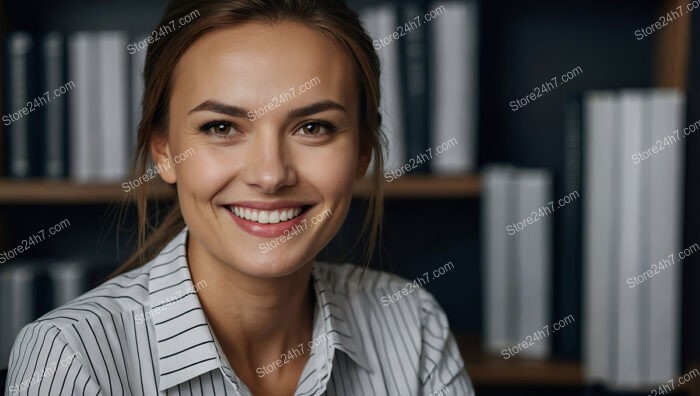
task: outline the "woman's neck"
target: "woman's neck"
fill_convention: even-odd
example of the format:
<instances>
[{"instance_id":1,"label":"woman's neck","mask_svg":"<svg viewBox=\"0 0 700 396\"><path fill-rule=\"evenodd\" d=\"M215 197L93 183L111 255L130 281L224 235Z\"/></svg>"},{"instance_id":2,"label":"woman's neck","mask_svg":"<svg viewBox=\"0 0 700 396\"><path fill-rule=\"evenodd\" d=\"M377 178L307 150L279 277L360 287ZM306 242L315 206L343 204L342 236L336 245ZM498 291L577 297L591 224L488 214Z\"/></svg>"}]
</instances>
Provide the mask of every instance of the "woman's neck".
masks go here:
<instances>
[{"instance_id":1,"label":"woman's neck","mask_svg":"<svg viewBox=\"0 0 700 396\"><path fill-rule=\"evenodd\" d=\"M256 369L273 364L291 349L302 343L306 344L312 338L314 297L310 284L312 266L310 262L296 272L280 278L259 278L242 273L212 257L202 246L191 239L188 243L188 260L193 282L206 281L207 286L198 290L198 297L209 322L234 371L250 387L250 382L259 380ZM299 358L287 365L277 368L268 380L297 371L300 373L308 357L305 353L303 359Z\"/></svg>"}]
</instances>

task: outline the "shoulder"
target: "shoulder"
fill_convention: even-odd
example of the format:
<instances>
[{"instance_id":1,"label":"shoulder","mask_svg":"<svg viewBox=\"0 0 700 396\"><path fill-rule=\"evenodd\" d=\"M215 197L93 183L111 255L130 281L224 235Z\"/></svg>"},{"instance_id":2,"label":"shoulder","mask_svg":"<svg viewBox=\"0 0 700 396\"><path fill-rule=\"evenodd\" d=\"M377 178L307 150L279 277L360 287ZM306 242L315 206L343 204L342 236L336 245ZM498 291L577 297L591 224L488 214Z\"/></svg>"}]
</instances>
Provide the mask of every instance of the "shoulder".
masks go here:
<instances>
[{"instance_id":1,"label":"shoulder","mask_svg":"<svg viewBox=\"0 0 700 396\"><path fill-rule=\"evenodd\" d=\"M103 348L114 348L124 327L133 320L134 312L142 312L148 300L148 285L149 263L147 265L109 280L66 304L51 311L22 328L16 337L10 356L9 377L20 391L37 385L39 393L48 385L51 395L55 380L44 383L43 378L68 378L89 388L98 389L92 373L96 372L91 363L91 355L101 352ZM35 363L45 360L49 369L35 373L30 372Z\"/></svg>"},{"instance_id":2,"label":"shoulder","mask_svg":"<svg viewBox=\"0 0 700 396\"><path fill-rule=\"evenodd\" d=\"M94 319L107 318L114 315L141 310L148 301L148 284L149 264L115 277L69 302L49 312L38 319L34 323L57 328L64 331L88 319Z\"/></svg>"},{"instance_id":3,"label":"shoulder","mask_svg":"<svg viewBox=\"0 0 700 396\"><path fill-rule=\"evenodd\" d=\"M451 333L447 317L434 296L425 288L427 281L420 278L410 280L387 272L361 268L351 264L336 264L316 263L315 276L336 304L339 312L348 314L352 327L357 326L357 333L376 367L399 367L404 360L414 360L415 374L425 392L430 393L445 386L458 394L473 395L471 387L459 349Z\"/></svg>"}]
</instances>

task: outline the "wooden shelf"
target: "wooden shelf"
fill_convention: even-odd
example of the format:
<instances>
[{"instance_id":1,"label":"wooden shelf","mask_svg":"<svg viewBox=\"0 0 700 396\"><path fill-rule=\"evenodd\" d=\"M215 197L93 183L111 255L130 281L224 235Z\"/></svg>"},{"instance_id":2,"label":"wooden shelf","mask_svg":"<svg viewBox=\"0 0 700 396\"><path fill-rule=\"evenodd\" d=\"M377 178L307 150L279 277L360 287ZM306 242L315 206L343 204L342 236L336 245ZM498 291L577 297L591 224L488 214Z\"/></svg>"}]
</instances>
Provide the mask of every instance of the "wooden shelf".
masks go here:
<instances>
[{"instance_id":1,"label":"wooden shelf","mask_svg":"<svg viewBox=\"0 0 700 396\"><path fill-rule=\"evenodd\" d=\"M79 204L120 202L128 194L134 198L134 192L126 193L119 183L78 183L66 181L29 180L25 181L5 180L0 180L0 204ZM442 177L432 176L406 176L389 183L385 183L386 198L444 198L477 197L480 192L480 178L475 175ZM151 190L153 199L160 200L168 200L173 198L173 192L171 187L160 181L153 180L148 186ZM354 196L361 197L368 195L370 187L365 179L355 185Z\"/></svg>"},{"instance_id":2,"label":"wooden shelf","mask_svg":"<svg viewBox=\"0 0 700 396\"><path fill-rule=\"evenodd\" d=\"M529 359L514 357L507 360L501 356L489 354L483 351L478 338L474 337L457 335L456 337L470 377L475 385L522 386L528 385L545 386L580 386L584 384L582 369L579 363L571 362L561 362L549 360Z\"/></svg>"},{"instance_id":3,"label":"wooden shelf","mask_svg":"<svg viewBox=\"0 0 700 396\"><path fill-rule=\"evenodd\" d=\"M412 175L403 177L390 182L384 182L385 198L452 198L479 197L481 188L480 181L480 177L476 175L444 176L423 175ZM359 197L366 196L370 187L365 179L355 185L354 196Z\"/></svg>"},{"instance_id":4,"label":"wooden shelf","mask_svg":"<svg viewBox=\"0 0 700 396\"><path fill-rule=\"evenodd\" d=\"M78 183L66 181L51 181L37 180L19 181L1 180L0 185L0 204L80 204L120 202L127 194L119 183ZM148 187L152 189L155 199L171 199L173 194L164 182L154 182ZM129 195L136 197L133 193Z\"/></svg>"}]
</instances>

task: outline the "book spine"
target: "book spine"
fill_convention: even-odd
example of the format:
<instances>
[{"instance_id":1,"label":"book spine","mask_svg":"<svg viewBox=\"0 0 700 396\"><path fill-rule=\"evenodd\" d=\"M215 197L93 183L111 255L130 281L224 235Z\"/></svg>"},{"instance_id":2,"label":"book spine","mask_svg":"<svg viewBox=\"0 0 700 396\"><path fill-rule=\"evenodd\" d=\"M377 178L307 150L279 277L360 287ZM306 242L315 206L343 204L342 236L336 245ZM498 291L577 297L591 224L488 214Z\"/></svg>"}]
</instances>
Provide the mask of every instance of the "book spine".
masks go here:
<instances>
[{"instance_id":1,"label":"book spine","mask_svg":"<svg viewBox=\"0 0 700 396\"><path fill-rule=\"evenodd\" d=\"M617 299L616 291L622 287L617 281L616 270L617 262L614 256L616 249L616 237L619 233L616 215L618 208L616 204L619 188L618 168L615 161L619 145L619 111L619 104L616 94L607 92L592 92L584 95L582 114L584 137L583 142L583 189L588 197L583 200L583 247L582 251L584 282L584 297L582 351L585 376L591 382L610 382L613 374L614 326L617 321L615 308Z\"/></svg>"},{"instance_id":2,"label":"book spine","mask_svg":"<svg viewBox=\"0 0 700 396\"><path fill-rule=\"evenodd\" d=\"M510 347L518 343L515 334L514 305L513 307L515 285L510 276L515 243L514 232L508 233L507 229L508 225L515 217L514 208L510 199L515 193L513 178L511 168L503 166L488 166L483 169L484 188L483 193L483 202L484 208L481 219L484 238L483 243L483 277L484 291L483 295L484 327L484 346L487 351L501 355L503 349Z\"/></svg>"},{"instance_id":3,"label":"book spine","mask_svg":"<svg viewBox=\"0 0 700 396\"><path fill-rule=\"evenodd\" d=\"M648 287L649 322L646 326L648 330L646 345L649 349L648 372L644 377L651 384L665 383L668 379L680 376L680 281L682 267L684 263L680 256L685 249L692 252L692 246L682 246L681 237L681 198L683 183L684 138L685 98L680 92L673 90L664 90L655 93L651 99L650 110L650 136L644 148L656 146L660 151L644 161L650 165L648 189L646 195L650 198L649 219L651 226L646 231L649 244L651 260L645 265L654 272L653 279L649 279L649 284L641 284L635 287Z\"/></svg>"},{"instance_id":4,"label":"book spine","mask_svg":"<svg viewBox=\"0 0 700 396\"><path fill-rule=\"evenodd\" d=\"M545 327L551 325L549 303L551 296L551 223L553 207L550 177L546 171L534 170L521 170L516 173L516 181L518 202L517 209L517 220L528 219L526 228L520 231L514 237L516 241L516 260L518 321L517 325L518 333L517 339L529 345L521 351L523 357L544 358L549 357L551 340L549 336L555 329Z\"/></svg>"},{"instance_id":5,"label":"book spine","mask_svg":"<svg viewBox=\"0 0 700 396\"><path fill-rule=\"evenodd\" d=\"M392 4L384 4L386 5L366 7L360 12L360 18L368 34L373 40L373 46L379 56L382 72L380 78L381 96L380 111L382 118L382 130L386 137L387 143L384 160L384 168L386 180L391 180L391 172L405 165L405 148L401 94L399 44L391 42L386 45L380 39L390 36L397 26L396 18L397 14L396 6Z\"/></svg>"},{"instance_id":6,"label":"book spine","mask_svg":"<svg viewBox=\"0 0 700 396\"><path fill-rule=\"evenodd\" d=\"M131 106L131 129L128 134L129 136L127 148L129 153L133 152L137 143L138 125L142 114L143 106L142 102L144 87L143 72L145 64L146 51L138 51L131 55L131 95L132 99Z\"/></svg>"},{"instance_id":7,"label":"book spine","mask_svg":"<svg viewBox=\"0 0 700 396\"><path fill-rule=\"evenodd\" d=\"M7 111L2 120L7 129L8 175L13 178L27 178L33 175L29 138L31 125L30 118L36 110L34 103L30 102L33 89L30 85L31 77L31 55L34 45L34 40L28 33L18 32L9 36L7 40L8 63L7 84Z\"/></svg>"},{"instance_id":8,"label":"book spine","mask_svg":"<svg viewBox=\"0 0 700 396\"><path fill-rule=\"evenodd\" d=\"M70 121L69 133L70 151L70 177L75 180L81 182L93 180L97 178L95 163L98 155L95 151L99 148L97 144L97 135L101 132L94 127L101 124L95 123L98 109L95 104L96 98L95 94L96 76L95 68L97 63L95 39L92 33L78 32L69 38L69 79L75 82L76 86L69 97Z\"/></svg>"},{"instance_id":9,"label":"book spine","mask_svg":"<svg viewBox=\"0 0 700 396\"><path fill-rule=\"evenodd\" d=\"M125 178L127 171L128 112L127 105L127 84L126 53L127 38L124 32L101 32L98 37L99 67L98 85L99 89L100 127L99 131L101 148L99 179L105 181L119 181Z\"/></svg>"},{"instance_id":10,"label":"book spine","mask_svg":"<svg viewBox=\"0 0 700 396\"><path fill-rule=\"evenodd\" d=\"M429 168L429 161L425 159L425 153L430 147L428 130L430 126L428 115L429 101L428 82L429 72L428 49L428 32L422 20L419 26L414 18L421 18L425 15L427 8L427 1L416 0L407 2L400 7L397 29L399 33L399 39L402 62L401 76L402 86L404 88L403 99L406 152L407 163L413 173L427 172Z\"/></svg>"},{"instance_id":11,"label":"book spine","mask_svg":"<svg viewBox=\"0 0 700 396\"><path fill-rule=\"evenodd\" d=\"M432 3L430 10L445 10L444 14L428 23L429 35L433 52L429 58L431 62L431 109L430 147L436 152L430 166L432 171L441 174L457 174L472 171L476 165L477 106L477 76L478 56L477 52L478 16L477 4L473 1L455 1L446 3Z\"/></svg>"},{"instance_id":12,"label":"book spine","mask_svg":"<svg viewBox=\"0 0 700 396\"><path fill-rule=\"evenodd\" d=\"M48 92L52 96L51 103L45 108L44 129L45 136L44 159L44 175L48 178L62 178L66 176L66 148L66 127L65 123L66 99L60 96L56 97L52 94L66 83L64 41L61 34L54 32L44 37L43 44L44 72L44 92Z\"/></svg>"},{"instance_id":13,"label":"book spine","mask_svg":"<svg viewBox=\"0 0 700 396\"><path fill-rule=\"evenodd\" d=\"M559 185L559 189L556 197L561 198L577 192L579 199L560 211L559 231L557 235L560 247L559 258L554 271L557 280L554 284L555 295L553 308L554 318L563 318L572 315L576 318L581 318L582 295L581 289L582 265L581 261L582 227L582 203L577 201L586 197L582 189L583 155L583 124L582 111L583 101L581 96L577 96L567 103L565 123L564 161L563 172ZM554 357L569 360L578 360L580 356L580 326L572 326L565 331L554 333L552 339Z\"/></svg>"},{"instance_id":14,"label":"book spine","mask_svg":"<svg viewBox=\"0 0 700 396\"><path fill-rule=\"evenodd\" d=\"M618 314L616 344L616 371L612 386L621 389L637 387L644 383L642 364L642 354L643 344L641 327L643 315L641 303L643 296L642 288L632 288L624 287L627 277L642 272L650 260L642 243L643 238L642 231L644 215L642 204L643 184L643 169L631 161L631 155L643 150L644 113L646 109L644 93L637 91L624 91L621 95L621 127L622 143L616 157L621 174L618 215L620 223L619 236L620 242L617 248L617 285L614 289L617 294L617 306Z\"/></svg>"}]
</instances>

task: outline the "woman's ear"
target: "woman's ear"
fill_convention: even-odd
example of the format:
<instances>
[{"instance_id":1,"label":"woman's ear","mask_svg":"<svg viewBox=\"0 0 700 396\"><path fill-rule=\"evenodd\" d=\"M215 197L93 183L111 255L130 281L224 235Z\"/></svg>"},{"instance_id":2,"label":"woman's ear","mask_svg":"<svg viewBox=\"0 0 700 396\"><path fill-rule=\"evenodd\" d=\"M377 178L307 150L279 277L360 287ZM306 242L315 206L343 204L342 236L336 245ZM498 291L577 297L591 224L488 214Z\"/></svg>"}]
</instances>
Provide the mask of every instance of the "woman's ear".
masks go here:
<instances>
[{"instance_id":1,"label":"woman's ear","mask_svg":"<svg viewBox=\"0 0 700 396\"><path fill-rule=\"evenodd\" d=\"M168 142L167 135L163 133L154 133L151 138L150 148L151 152L151 157L155 163L156 170L162 179L169 184L174 184L177 179L173 164L172 163L170 148Z\"/></svg>"}]
</instances>

